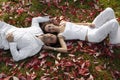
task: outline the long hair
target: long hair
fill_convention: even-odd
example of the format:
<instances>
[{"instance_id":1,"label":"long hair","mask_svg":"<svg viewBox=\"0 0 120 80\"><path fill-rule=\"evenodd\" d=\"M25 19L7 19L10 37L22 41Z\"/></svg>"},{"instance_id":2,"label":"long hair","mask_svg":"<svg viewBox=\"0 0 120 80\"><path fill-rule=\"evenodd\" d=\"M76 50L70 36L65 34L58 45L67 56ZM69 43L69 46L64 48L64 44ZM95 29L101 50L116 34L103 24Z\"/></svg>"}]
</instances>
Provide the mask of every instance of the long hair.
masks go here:
<instances>
[{"instance_id":1,"label":"long hair","mask_svg":"<svg viewBox=\"0 0 120 80\"><path fill-rule=\"evenodd\" d=\"M53 24L56 25L54 23L48 22L42 22L44 23L39 23L39 25L41 28L44 34L45 33L51 33L57 35L59 33L55 32L46 32L45 30L45 26L49 24Z\"/></svg>"},{"instance_id":2,"label":"long hair","mask_svg":"<svg viewBox=\"0 0 120 80\"><path fill-rule=\"evenodd\" d=\"M56 42L57 43L50 43L49 46L54 47L60 47L60 41L59 43L58 36Z\"/></svg>"},{"instance_id":3,"label":"long hair","mask_svg":"<svg viewBox=\"0 0 120 80\"><path fill-rule=\"evenodd\" d=\"M57 35L56 36L57 38L56 43L53 43L49 44L49 46L54 47L60 47L60 43L57 36L58 34L59 33L55 32L51 34ZM47 24L51 24L51 22L42 22L44 23L39 23L39 25L41 28L44 34L49 33L51 32L47 32L45 31L45 27ZM54 23L54 25L55 25L55 24Z\"/></svg>"},{"instance_id":4,"label":"long hair","mask_svg":"<svg viewBox=\"0 0 120 80\"><path fill-rule=\"evenodd\" d=\"M49 33L45 31L45 26L48 24L50 24L50 22L42 22L44 23L39 23L39 25L44 33Z\"/></svg>"}]
</instances>

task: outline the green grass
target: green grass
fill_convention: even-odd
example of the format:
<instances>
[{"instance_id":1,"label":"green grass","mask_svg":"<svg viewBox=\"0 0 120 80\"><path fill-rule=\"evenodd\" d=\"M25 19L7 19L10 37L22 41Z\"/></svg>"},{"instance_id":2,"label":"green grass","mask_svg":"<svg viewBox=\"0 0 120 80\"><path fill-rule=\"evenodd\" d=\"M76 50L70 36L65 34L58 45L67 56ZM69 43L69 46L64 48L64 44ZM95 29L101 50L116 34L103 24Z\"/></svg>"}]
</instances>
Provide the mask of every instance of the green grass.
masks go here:
<instances>
[{"instance_id":1,"label":"green grass","mask_svg":"<svg viewBox=\"0 0 120 80\"><path fill-rule=\"evenodd\" d=\"M84 59L85 60L89 60L91 64L89 68L90 73L95 76L95 80L113 80L113 78L111 72L112 70L116 70L120 71L120 60L118 56L120 55L120 49L114 49L114 54L116 57L115 59L109 58L111 57L103 56L95 58L94 56L90 55L87 53L82 52L78 51L74 53L76 57L78 57L82 56ZM92 10L91 6L88 3L92 1L93 0L85 0L87 1L81 4L78 0L78 1L74 3L73 2L72 0L68 0L69 6L73 6L76 10L77 8L79 9L77 13L77 15L73 15L69 12L72 10L68 9L64 12L66 13L64 13L67 18L70 18L71 21L80 22L84 21L84 20L92 22L93 18L92 19L88 18L87 20L87 16L89 16L89 12L85 13L87 14L81 12L81 9ZM30 9L31 13L33 11L36 16L38 14L36 13L41 13L43 16L43 13L46 13L51 15L52 16L59 16L63 15L61 11L62 10L57 8L53 5L52 5L49 7L46 6L48 5L41 4L38 0L34 0L33 2L32 0L32 5ZM39 70L34 70L33 67L29 69L28 67L26 70L26 65L35 58L28 58L28 59L18 62L14 63L15 65L19 65L16 68L16 69L19 68L21 63L24 62L25 62L23 66L22 66L18 72L21 73L26 76L26 72L30 72L28 73L35 72L37 74L37 78L34 80L40 80L40 77L43 76L47 69L49 72L50 66L45 67L45 70L42 70L42 68L43 66L38 69ZM105 9L107 7L112 7L115 11L116 17L120 18L120 0L99 0L99 3L97 4L100 8ZM16 13L12 14L6 13L2 16L0 16L0 19L4 19L5 22L7 22L11 19L9 19L10 16L13 17L13 20L17 21L15 25L14 23L15 26L22 27L20 26L24 27L26 26L24 20L28 17L32 17L26 13L21 14L19 17L15 18L14 18L16 15ZM11 66L6 66L6 61L2 62L0 62L0 73L2 73L2 72L8 75L12 75L12 73L11 72L16 70ZM60 69L59 67L59 71L55 73L47 72L51 75L49 76L52 77L58 76L59 78L59 80L63 80L63 76L62 78L64 72L61 67ZM101 71L97 71L96 72L95 67L99 65L103 65L106 64L108 68ZM52 67L55 67L54 62L55 64L55 59L51 57L47 57L46 59L47 61L45 62L50 62ZM69 59L69 58L68 54L61 54L61 58L64 58ZM10 52L5 53L7 54L2 55L2 57L11 57ZM62 2L58 4L62 6L63 6L66 0L62 0ZM55 58L57 56L57 52L55 52L49 51L49 52L54 54ZM3 1L5 1L6 2L10 0L0 0L0 6ZM82 19L80 21L79 18L78 18L80 14L82 15ZM99 14L96 10L96 15L95 13L94 17L98 14ZM30 26L31 23L28 23L27 26ZM71 69L72 70L74 70L73 66ZM17 72L15 75L16 76L18 76ZM39 54L35 57L37 58L39 55ZM97 63L95 65L95 62L99 62ZM13 3L12 5L14 6ZM120 80L120 78L118 79L119 80ZM14 0L16 1L18 0ZM80 79L80 76L79 77Z\"/></svg>"}]
</instances>

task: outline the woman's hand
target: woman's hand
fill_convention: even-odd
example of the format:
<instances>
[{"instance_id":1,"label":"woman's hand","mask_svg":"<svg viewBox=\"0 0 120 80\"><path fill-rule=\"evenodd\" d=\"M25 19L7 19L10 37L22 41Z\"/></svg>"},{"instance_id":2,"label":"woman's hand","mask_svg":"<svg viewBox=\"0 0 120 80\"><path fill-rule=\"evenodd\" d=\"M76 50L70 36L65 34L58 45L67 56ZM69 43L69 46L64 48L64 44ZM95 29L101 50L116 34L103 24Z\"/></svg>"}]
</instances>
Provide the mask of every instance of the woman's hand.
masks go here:
<instances>
[{"instance_id":1,"label":"woman's hand","mask_svg":"<svg viewBox=\"0 0 120 80\"><path fill-rule=\"evenodd\" d=\"M43 48L43 49L48 50L52 50L52 47L44 45Z\"/></svg>"},{"instance_id":2,"label":"woman's hand","mask_svg":"<svg viewBox=\"0 0 120 80\"><path fill-rule=\"evenodd\" d=\"M65 20L62 20L60 23L61 26L65 26L66 22Z\"/></svg>"},{"instance_id":3,"label":"woman's hand","mask_svg":"<svg viewBox=\"0 0 120 80\"><path fill-rule=\"evenodd\" d=\"M50 22L56 25L59 25L59 23L57 19L56 18L52 18L51 17Z\"/></svg>"},{"instance_id":4,"label":"woman's hand","mask_svg":"<svg viewBox=\"0 0 120 80\"><path fill-rule=\"evenodd\" d=\"M95 24L90 24L88 25L92 28L95 28Z\"/></svg>"},{"instance_id":5,"label":"woman's hand","mask_svg":"<svg viewBox=\"0 0 120 80\"><path fill-rule=\"evenodd\" d=\"M13 34L12 33L8 33L6 37L6 38L8 41L9 42L13 42L14 40Z\"/></svg>"}]
</instances>

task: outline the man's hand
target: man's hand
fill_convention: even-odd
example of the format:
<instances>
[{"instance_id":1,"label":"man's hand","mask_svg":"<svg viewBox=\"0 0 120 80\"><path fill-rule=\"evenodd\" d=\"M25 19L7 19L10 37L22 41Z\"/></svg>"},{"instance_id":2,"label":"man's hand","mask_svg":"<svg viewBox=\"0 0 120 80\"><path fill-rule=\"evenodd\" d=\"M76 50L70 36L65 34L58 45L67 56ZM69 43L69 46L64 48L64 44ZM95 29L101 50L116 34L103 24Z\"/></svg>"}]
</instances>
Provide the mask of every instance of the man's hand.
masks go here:
<instances>
[{"instance_id":1,"label":"man's hand","mask_svg":"<svg viewBox=\"0 0 120 80\"><path fill-rule=\"evenodd\" d=\"M6 38L8 41L9 42L13 42L14 38L12 33L8 33L6 37Z\"/></svg>"}]
</instances>

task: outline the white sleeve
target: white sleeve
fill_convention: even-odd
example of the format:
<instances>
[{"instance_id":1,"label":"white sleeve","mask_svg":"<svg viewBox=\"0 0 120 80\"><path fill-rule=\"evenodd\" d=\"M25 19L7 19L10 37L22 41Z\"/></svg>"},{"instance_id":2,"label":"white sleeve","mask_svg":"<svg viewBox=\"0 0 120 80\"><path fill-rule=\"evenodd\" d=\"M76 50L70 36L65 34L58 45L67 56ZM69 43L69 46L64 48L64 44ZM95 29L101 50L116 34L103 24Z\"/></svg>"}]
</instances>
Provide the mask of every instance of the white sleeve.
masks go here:
<instances>
[{"instance_id":1,"label":"white sleeve","mask_svg":"<svg viewBox=\"0 0 120 80\"><path fill-rule=\"evenodd\" d=\"M12 56L15 61L18 61L24 59L28 57L30 57L38 53L40 50L42 46L41 47L39 46L33 45L35 44L31 45L31 44L26 47L23 48L19 50L17 48L17 44L15 42L11 42L10 45L10 49Z\"/></svg>"},{"instance_id":2,"label":"white sleeve","mask_svg":"<svg viewBox=\"0 0 120 80\"><path fill-rule=\"evenodd\" d=\"M50 20L49 17L50 16L47 16L43 17L36 17L32 19L32 23L31 27L39 27L39 23L46 22L48 22Z\"/></svg>"}]
</instances>

